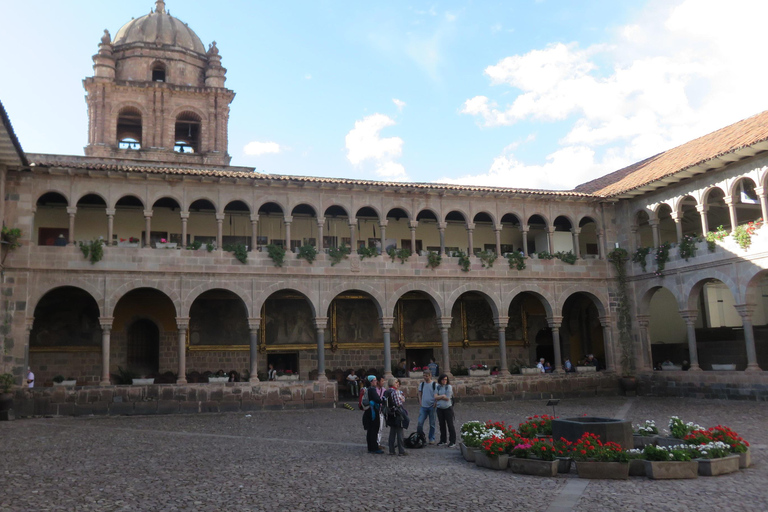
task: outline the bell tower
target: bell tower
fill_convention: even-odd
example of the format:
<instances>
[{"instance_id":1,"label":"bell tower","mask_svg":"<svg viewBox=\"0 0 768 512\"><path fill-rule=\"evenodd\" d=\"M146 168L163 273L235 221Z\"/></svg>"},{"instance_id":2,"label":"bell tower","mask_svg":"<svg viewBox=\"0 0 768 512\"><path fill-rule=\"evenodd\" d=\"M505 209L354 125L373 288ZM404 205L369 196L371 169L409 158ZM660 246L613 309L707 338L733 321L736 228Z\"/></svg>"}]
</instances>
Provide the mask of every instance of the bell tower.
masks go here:
<instances>
[{"instance_id":1,"label":"bell tower","mask_svg":"<svg viewBox=\"0 0 768 512\"><path fill-rule=\"evenodd\" d=\"M228 153L228 128L229 106L236 94L225 87L226 74L215 40L206 50L200 39L187 25L168 13L164 0L157 0L149 14L132 20L119 29L113 40L105 29L97 54L93 56L94 75L84 80L89 121L88 144L84 151L89 156L180 164L225 166L229 164L231 158Z\"/></svg>"}]
</instances>

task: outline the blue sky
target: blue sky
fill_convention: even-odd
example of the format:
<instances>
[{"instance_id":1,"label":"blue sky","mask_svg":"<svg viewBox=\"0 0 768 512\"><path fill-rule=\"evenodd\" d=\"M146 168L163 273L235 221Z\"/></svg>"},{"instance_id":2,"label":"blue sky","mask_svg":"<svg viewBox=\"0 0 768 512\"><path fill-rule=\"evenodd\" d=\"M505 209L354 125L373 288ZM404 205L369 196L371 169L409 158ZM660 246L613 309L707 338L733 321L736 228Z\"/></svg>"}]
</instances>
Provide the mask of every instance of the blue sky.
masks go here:
<instances>
[{"instance_id":1,"label":"blue sky","mask_svg":"<svg viewBox=\"0 0 768 512\"><path fill-rule=\"evenodd\" d=\"M728 1L728 10L714 0L638 1L581 0L410 2L294 2L167 0L167 10L193 28L205 45L216 39L227 72L227 86L238 94L231 106L229 151L233 165L251 166L265 173L566 189L766 109L768 98L764 91L768 70L756 63L757 49L763 47L761 22L768 14L768 2L749 0ZM5 2L0 21L0 42L4 50L0 96L26 152L80 154L87 141L87 122L82 79L92 75L92 60L104 27L114 35L125 22L148 13L155 1L37 0L33 2Z\"/></svg>"}]
</instances>

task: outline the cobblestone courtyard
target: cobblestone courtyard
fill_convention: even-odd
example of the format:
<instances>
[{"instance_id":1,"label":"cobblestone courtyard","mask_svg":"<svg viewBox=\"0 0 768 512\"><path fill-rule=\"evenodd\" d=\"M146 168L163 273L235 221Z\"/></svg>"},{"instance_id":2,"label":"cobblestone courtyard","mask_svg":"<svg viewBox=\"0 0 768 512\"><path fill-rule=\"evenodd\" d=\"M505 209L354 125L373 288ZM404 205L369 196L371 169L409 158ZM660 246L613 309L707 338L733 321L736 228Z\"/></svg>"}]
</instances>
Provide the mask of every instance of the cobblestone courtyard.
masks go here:
<instances>
[{"instance_id":1,"label":"cobblestone courtyard","mask_svg":"<svg viewBox=\"0 0 768 512\"><path fill-rule=\"evenodd\" d=\"M557 478L536 478L479 468L463 460L458 449L432 447L411 451L408 458L366 454L360 411L345 408L289 411L195 415L34 419L0 423L0 511L330 510L457 510L596 511L600 510L653 511L768 511L767 404L752 402L615 397L563 400L557 410L558 416L584 415L623 416L636 423L649 418L664 426L671 414L707 427L725 423L741 434L753 445L753 467L727 476L684 481L652 481L641 477L624 481L580 481L574 472ZM494 419L516 424L529 415L553 412L543 401L520 401L456 404L457 428L463 421Z\"/></svg>"}]
</instances>

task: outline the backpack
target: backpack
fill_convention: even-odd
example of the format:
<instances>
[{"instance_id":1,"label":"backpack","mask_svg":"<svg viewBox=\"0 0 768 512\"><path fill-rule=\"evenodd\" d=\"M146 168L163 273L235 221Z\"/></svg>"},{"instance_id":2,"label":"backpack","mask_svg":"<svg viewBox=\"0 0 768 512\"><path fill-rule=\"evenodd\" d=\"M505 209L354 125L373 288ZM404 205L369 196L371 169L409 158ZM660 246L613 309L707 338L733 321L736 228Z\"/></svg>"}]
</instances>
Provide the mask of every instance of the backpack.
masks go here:
<instances>
[{"instance_id":1,"label":"backpack","mask_svg":"<svg viewBox=\"0 0 768 512\"><path fill-rule=\"evenodd\" d=\"M427 444L426 435L422 432L414 432L406 438L404 442L406 448L417 449L423 448Z\"/></svg>"},{"instance_id":2,"label":"backpack","mask_svg":"<svg viewBox=\"0 0 768 512\"><path fill-rule=\"evenodd\" d=\"M358 406L360 410L368 410L370 407L370 403L368 395L368 388L363 387L360 392L359 397Z\"/></svg>"}]
</instances>

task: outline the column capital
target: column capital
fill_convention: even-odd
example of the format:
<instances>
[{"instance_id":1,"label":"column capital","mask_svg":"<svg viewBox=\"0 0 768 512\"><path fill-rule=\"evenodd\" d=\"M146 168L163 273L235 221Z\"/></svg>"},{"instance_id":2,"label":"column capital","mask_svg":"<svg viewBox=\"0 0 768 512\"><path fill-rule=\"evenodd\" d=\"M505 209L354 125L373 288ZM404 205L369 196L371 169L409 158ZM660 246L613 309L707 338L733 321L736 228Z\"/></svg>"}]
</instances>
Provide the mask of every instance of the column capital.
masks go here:
<instances>
[{"instance_id":1,"label":"column capital","mask_svg":"<svg viewBox=\"0 0 768 512\"><path fill-rule=\"evenodd\" d=\"M577 235L579 235L581 231L581 228L577 227L575 227L571 229L572 234Z\"/></svg>"},{"instance_id":2,"label":"column capital","mask_svg":"<svg viewBox=\"0 0 768 512\"><path fill-rule=\"evenodd\" d=\"M556 227L554 226L548 226L546 230L548 232L546 233L552 234L556 232Z\"/></svg>"},{"instance_id":3,"label":"column capital","mask_svg":"<svg viewBox=\"0 0 768 512\"><path fill-rule=\"evenodd\" d=\"M252 331L257 330L260 328L261 318L259 317L250 317L246 320L248 321L249 329Z\"/></svg>"},{"instance_id":4,"label":"column capital","mask_svg":"<svg viewBox=\"0 0 768 512\"><path fill-rule=\"evenodd\" d=\"M116 209L112 208L112 209L107 208L109 209L106 209L106 215L109 216L114 216L116 213Z\"/></svg>"},{"instance_id":5,"label":"column capital","mask_svg":"<svg viewBox=\"0 0 768 512\"><path fill-rule=\"evenodd\" d=\"M550 328L554 329L558 329L561 325L563 318L562 316L548 316L547 319L547 323Z\"/></svg>"},{"instance_id":6,"label":"column capital","mask_svg":"<svg viewBox=\"0 0 768 512\"><path fill-rule=\"evenodd\" d=\"M415 220L411 220L410 222L409 220L409 227L411 230L415 230L418 226L419 222Z\"/></svg>"},{"instance_id":7,"label":"column capital","mask_svg":"<svg viewBox=\"0 0 768 512\"><path fill-rule=\"evenodd\" d=\"M325 218L323 217L318 217L317 220L317 225L320 226L324 226L325 222Z\"/></svg>"},{"instance_id":8,"label":"column capital","mask_svg":"<svg viewBox=\"0 0 768 512\"><path fill-rule=\"evenodd\" d=\"M681 316L687 325L693 325L698 317L698 310L680 310L679 312Z\"/></svg>"},{"instance_id":9,"label":"column capital","mask_svg":"<svg viewBox=\"0 0 768 512\"><path fill-rule=\"evenodd\" d=\"M251 222L258 222L259 220L259 214L257 213L253 214L251 214L250 217Z\"/></svg>"},{"instance_id":10,"label":"column capital","mask_svg":"<svg viewBox=\"0 0 768 512\"><path fill-rule=\"evenodd\" d=\"M733 196L724 196L723 199L724 203L729 207L734 205L735 204Z\"/></svg>"},{"instance_id":11,"label":"column capital","mask_svg":"<svg viewBox=\"0 0 768 512\"><path fill-rule=\"evenodd\" d=\"M67 207L66 209L67 213L71 216L76 214L77 210L77 207Z\"/></svg>"},{"instance_id":12,"label":"column capital","mask_svg":"<svg viewBox=\"0 0 768 512\"><path fill-rule=\"evenodd\" d=\"M657 227L659 224L659 220L656 218L650 218L648 222L651 227Z\"/></svg>"},{"instance_id":13,"label":"column capital","mask_svg":"<svg viewBox=\"0 0 768 512\"><path fill-rule=\"evenodd\" d=\"M114 319L114 317L99 317L99 322L102 329L111 329Z\"/></svg>"},{"instance_id":14,"label":"column capital","mask_svg":"<svg viewBox=\"0 0 768 512\"><path fill-rule=\"evenodd\" d=\"M610 325L612 318L610 315L605 315L603 316L599 316L598 319L603 327Z\"/></svg>"},{"instance_id":15,"label":"column capital","mask_svg":"<svg viewBox=\"0 0 768 512\"><path fill-rule=\"evenodd\" d=\"M381 324L382 329L390 329L393 327L394 323L394 317L380 317L379 320L380 326Z\"/></svg>"},{"instance_id":16,"label":"column capital","mask_svg":"<svg viewBox=\"0 0 768 512\"><path fill-rule=\"evenodd\" d=\"M678 212L673 211L673 212L670 213L670 217L672 218L675 223L679 223L682 219L682 215Z\"/></svg>"},{"instance_id":17,"label":"column capital","mask_svg":"<svg viewBox=\"0 0 768 512\"><path fill-rule=\"evenodd\" d=\"M476 226L475 223L469 222L466 224L466 228L469 232L470 231L474 230Z\"/></svg>"},{"instance_id":18,"label":"column capital","mask_svg":"<svg viewBox=\"0 0 768 512\"><path fill-rule=\"evenodd\" d=\"M185 330L189 328L190 318L188 317L176 317L176 321L178 330Z\"/></svg>"},{"instance_id":19,"label":"column capital","mask_svg":"<svg viewBox=\"0 0 768 512\"><path fill-rule=\"evenodd\" d=\"M494 323L497 329L499 330L506 329L507 325L509 321L509 317L507 316L501 316L497 317L494 317Z\"/></svg>"},{"instance_id":20,"label":"column capital","mask_svg":"<svg viewBox=\"0 0 768 512\"><path fill-rule=\"evenodd\" d=\"M765 187L759 186L761 187L755 187L755 192L759 198L766 196L766 192Z\"/></svg>"},{"instance_id":21,"label":"column capital","mask_svg":"<svg viewBox=\"0 0 768 512\"><path fill-rule=\"evenodd\" d=\"M450 329L450 328L452 324L452 317L441 317L437 319L438 325L441 331Z\"/></svg>"},{"instance_id":22,"label":"column capital","mask_svg":"<svg viewBox=\"0 0 768 512\"><path fill-rule=\"evenodd\" d=\"M182 220L186 220L189 219L190 216L190 212L188 211L180 211L179 215Z\"/></svg>"},{"instance_id":23,"label":"column capital","mask_svg":"<svg viewBox=\"0 0 768 512\"><path fill-rule=\"evenodd\" d=\"M649 327L650 319L650 315L637 315L636 318L640 327L643 328L647 328Z\"/></svg>"},{"instance_id":24,"label":"column capital","mask_svg":"<svg viewBox=\"0 0 768 512\"><path fill-rule=\"evenodd\" d=\"M388 220L384 220L379 222L379 226L382 228L387 227L388 223Z\"/></svg>"},{"instance_id":25,"label":"column capital","mask_svg":"<svg viewBox=\"0 0 768 512\"><path fill-rule=\"evenodd\" d=\"M223 213L216 213L215 216L215 218L217 222L223 222L225 218L225 214Z\"/></svg>"},{"instance_id":26,"label":"column capital","mask_svg":"<svg viewBox=\"0 0 768 512\"><path fill-rule=\"evenodd\" d=\"M284 217L284 221L287 225L288 224L292 223L293 219L293 216L289 215L285 216Z\"/></svg>"},{"instance_id":27,"label":"column capital","mask_svg":"<svg viewBox=\"0 0 768 512\"><path fill-rule=\"evenodd\" d=\"M520 229L520 230L522 233L526 233L530 231L530 225L526 225L522 226L521 224Z\"/></svg>"},{"instance_id":28,"label":"column capital","mask_svg":"<svg viewBox=\"0 0 768 512\"><path fill-rule=\"evenodd\" d=\"M695 209L696 207L697 212L701 213L705 213L709 211L709 205L703 204L698 204L700 205L696 205Z\"/></svg>"},{"instance_id":29,"label":"column capital","mask_svg":"<svg viewBox=\"0 0 768 512\"><path fill-rule=\"evenodd\" d=\"M447 222L438 222L437 224L439 232L445 230L447 226Z\"/></svg>"},{"instance_id":30,"label":"column capital","mask_svg":"<svg viewBox=\"0 0 768 512\"><path fill-rule=\"evenodd\" d=\"M352 229L356 229L357 225L357 220L354 218L350 218L349 221L349 227Z\"/></svg>"},{"instance_id":31,"label":"column capital","mask_svg":"<svg viewBox=\"0 0 768 512\"><path fill-rule=\"evenodd\" d=\"M498 232L503 230L503 225L499 224L494 224L493 229L494 231Z\"/></svg>"},{"instance_id":32,"label":"column capital","mask_svg":"<svg viewBox=\"0 0 768 512\"><path fill-rule=\"evenodd\" d=\"M153 215L153 210L149 209L151 210L144 210L143 213L145 219L147 218L151 218Z\"/></svg>"},{"instance_id":33,"label":"column capital","mask_svg":"<svg viewBox=\"0 0 768 512\"><path fill-rule=\"evenodd\" d=\"M315 317L314 320L314 324L317 330L325 330L328 321L328 317Z\"/></svg>"},{"instance_id":34,"label":"column capital","mask_svg":"<svg viewBox=\"0 0 768 512\"><path fill-rule=\"evenodd\" d=\"M31 331L33 328L35 318L33 317L27 317L25 320L25 327L27 331Z\"/></svg>"},{"instance_id":35,"label":"column capital","mask_svg":"<svg viewBox=\"0 0 768 512\"><path fill-rule=\"evenodd\" d=\"M743 320L751 321L752 315L756 309L756 304L741 304L739 305L734 305L734 307Z\"/></svg>"}]
</instances>

